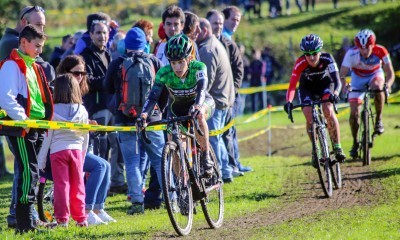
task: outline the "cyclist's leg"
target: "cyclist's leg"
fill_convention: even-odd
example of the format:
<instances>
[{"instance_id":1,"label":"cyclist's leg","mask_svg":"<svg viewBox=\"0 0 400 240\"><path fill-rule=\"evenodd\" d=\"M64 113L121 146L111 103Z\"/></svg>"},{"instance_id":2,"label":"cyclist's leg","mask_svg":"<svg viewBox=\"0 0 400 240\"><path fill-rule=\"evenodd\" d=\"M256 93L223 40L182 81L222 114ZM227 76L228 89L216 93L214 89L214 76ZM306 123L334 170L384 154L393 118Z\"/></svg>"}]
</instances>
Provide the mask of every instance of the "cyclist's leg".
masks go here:
<instances>
[{"instance_id":1,"label":"cyclist's leg","mask_svg":"<svg viewBox=\"0 0 400 240\"><path fill-rule=\"evenodd\" d=\"M350 152L350 156L356 157L358 153L358 131L360 124L360 115L361 107L365 93L359 92L349 92L348 99L350 107L350 113L349 122L353 139L353 146ZM351 81L350 85L353 90L366 90L365 86L369 81L369 77L361 77L357 75L352 72L351 77Z\"/></svg>"},{"instance_id":2,"label":"cyclist's leg","mask_svg":"<svg viewBox=\"0 0 400 240\"><path fill-rule=\"evenodd\" d=\"M385 96L383 90L382 92L378 92L373 95L375 95L374 99L376 115L375 127L375 131L379 133L383 133L384 129L383 130L382 119L382 112L384 105L384 100ZM378 71L378 72L374 74L369 83L371 89L374 90L382 90L384 86L384 76L383 71Z\"/></svg>"},{"instance_id":3,"label":"cyclist's leg","mask_svg":"<svg viewBox=\"0 0 400 240\"><path fill-rule=\"evenodd\" d=\"M332 103L328 102L326 103L324 103L322 107L325 118L327 121L327 126L329 134L330 137L334 145L335 144L340 144L340 128L338 120L334 112L333 105Z\"/></svg>"},{"instance_id":4,"label":"cyclist's leg","mask_svg":"<svg viewBox=\"0 0 400 240\"><path fill-rule=\"evenodd\" d=\"M306 87L308 86L303 85L303 82L301 78L299 89L298 92L299 101L301 104L309 102L312 100L312 90L314 89L308 89L312 87L310 86ZM306 130L310 140L311 142L311 135L312 117L312 111L311 107L305 107L302 109L305 119L306 117Z\"/></svg>"},{"instance_id":5,"label":"cyclist's leg","mask_svg":"<svg viewBox=\"0 0 400 240\"><path fill-rule=\"evenodd\" d=\"M197 117L201 131L205 134L201 137L200 134L196 134L196 136L200 144L202 152L203 153L201 157L201 164L205 173L208 175L212 175L213 171L213 165L214 165L210 157L209 150L210 146L209 139L209 131L206 119L209 119L213 113L215 108L215 104L212 98L206 98L200 114Z\"/></svg>"}]
</instances>

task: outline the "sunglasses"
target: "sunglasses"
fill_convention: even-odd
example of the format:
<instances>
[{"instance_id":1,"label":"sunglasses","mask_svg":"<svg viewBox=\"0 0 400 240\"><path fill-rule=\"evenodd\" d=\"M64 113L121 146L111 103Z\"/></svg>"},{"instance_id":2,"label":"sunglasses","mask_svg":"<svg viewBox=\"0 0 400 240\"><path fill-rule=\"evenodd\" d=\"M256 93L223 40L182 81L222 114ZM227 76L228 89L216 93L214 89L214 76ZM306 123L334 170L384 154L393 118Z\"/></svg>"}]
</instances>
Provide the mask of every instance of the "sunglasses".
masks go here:
<instances>
[{"instance_id":1,"label":"sunglasses","mask_svg":"<svg viewBox=\"0 0 400 240\"><path fill-rule=\"evenodd\" d=\"M304 55L307 56L314 56L318 54L320 52L318 51L315 51L311 52L304 52Z\"/></svg>"},{"instance_id":2,"label":"sunglasses","mask_svg":"<svg viewBox=\"0 0 400 240\"><path fill-rule=\"evenodd\" d=\"M79 71L75 71L73 72L69 72L76 77L79 77L77 76L82 77L87 75L87 73L82 71L83 72Z\"/></svg>"},{"instance_id":3,"label":"sunglasses","mask_svg":"<svg viewBox=\"0 0 400 240\"><path fill-rule=\"evenodd\" d=\"M92 21L92 25L95 24L102 23L106 25L108 25L108 22L105 20L100 20L96 19Z\"/></svg>"},{"instance_id":4,"label":"sunglasses","mask_svg":"<svg viewBox=\"0 0 400 240\"><path fill-rule=\"evenodd\" d=\"M22 14L20 19L22 20L24 16L30 12L32 12L34 9L36 12L40 12L39 11L43 13L45 13L45 11L42 7L38 6L34 6L32 7L27 10Z\"/></svg>"}]
</instances>

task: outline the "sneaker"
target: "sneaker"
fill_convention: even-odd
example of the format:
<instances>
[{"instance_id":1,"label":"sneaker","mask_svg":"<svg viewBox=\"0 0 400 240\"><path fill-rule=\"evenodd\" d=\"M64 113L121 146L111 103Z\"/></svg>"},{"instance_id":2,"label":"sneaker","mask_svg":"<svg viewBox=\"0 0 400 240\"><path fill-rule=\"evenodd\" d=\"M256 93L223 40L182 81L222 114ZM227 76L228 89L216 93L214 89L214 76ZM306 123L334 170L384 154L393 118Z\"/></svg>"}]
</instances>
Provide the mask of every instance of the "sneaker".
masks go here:
<instances>
[{"instance_id":1,"label":"sneaker","mask_svg":"<svg viewBox=\"0 0 400 240\"><path fill-rule=\"evenodd\" d=\"M201 160L202 166L204 173L205 176L212 176L214 172L214 170L213 168L214 164L210 157L208 152L203 152L202 155Z\"/></svg>"},{"instance_id":2,"label":"sneaker","mask_svg":"<svg viewBox=\"0 0 400 240\"><path fill-rule=\"evenodd\" d=\"M107 222L105 222L91 210L87 215L87 221L88 225L96 225L107 224Z\"/></svg>"},{"instance_id":3,"label":"sneaker","mask_svg":"<svg viewBox=\"0 0 400 240\"><path fill-rule=\"evenodd\" d=\"M68 222L63 222L65 223L58 223L57 226L58 227L68 228Z\"/></svg>"},{"instance_id":4,"label":"sneaker","mask_svg":"<svg viewBox=\"0 0 400 240\"><path fill-rule=\"evenodd\" d=\"M233 182L233 178L227 177L229 178L223 178L223 180L224 184L228 184Z\"/></svg>"},{"instance_id":5,"label":"sneaker","mask_svg":"<svg viewBox=\"0 0 400 240\"><path fill-rule=\"evenodd\" d=\"M89 225L88 221L84 220L86 221L78 222L76 225L79 227L88 227Z\"/></svg>"},{"instance_id":6,"label":"sneaker","mask_svg":"<svg viewBox=\"0 0 400 240\"><path fill-rule=\"evenodd\" d=\"M106 223L111 222L118 222L110 216L106 211L103 210L105 209L101 209L97 214L97 215L102 221Z\"/></svg>"},{"instance_id":7,"label":"sneaker","mask_svg":"<svg viewBox=\"0 0 400 240\"><path fill-rule=\"evenodd\" d=\"M140 214L144 214L144 204L142 203L132 203L131 207L128 209L127 214L130 215Z\"/></svg>"},{"instance_id":8,"label":"sneaker","mask_svg":"<svg viewBox=\"0 0 400 240\"><path fill-rule=\"evenodd\" d=\"M46 225L46 228L51 229L53 229L57 227L57 228L59 227L68 228L68 222L60 222L60 223L53 221L55 222L51 222Z\"/></svg>"},{"instance_id":9,"label":"sneaker","mask_svg":"<svg viewBox=\"0 0 400 240\"><path fill-rule=\"evenodd\" d=\"M242 172L250 172L254 170L252 168L248 166L244 166L240 165L239 167L239 171Z\"/></svg>"},{"instance_id":10,"label":"sneaker","mask_svg":"<svg viewBox=\"0 0 400 240\"><path fill-rule=\"evenodd\" d=\"M33 226L34 224L34 227L46 227L46 225L47 223L40 220L41 219L37 219L32 222L34 222Z\"/></svg>"},{"instance_id":11,"label":"sneaker","mask_svg":"<svg viewBox=\"0 0 400 240\"><path fill-rule=\"evenodd\" d=\"M353 158L357 158L358 156L359 147L359 143L357 143L353 144L353 145L349 153L351 154L349 155Z\"/></svg>"},{"instance_id":12,"label":"sneaker","mask_svg":"<svg viewBox=\"0 0 400 240\"><path fill-rule=\"evenodd\" d=\"M379 134L379 135L383 133L384 131L384 127L382 121L377 121L375 125L375 133Z\"/></svg>"},{"instance_id":13,"label":"sneaker","mask_svg":"<svg viewBox=\"0 0 400 240\"><path fill-rule=\"evenodd\" d=\"M343 152L342 148L335 148L334 151L336 160L341 163L343 163L345 161L346 157L344 153Z\"/></svg>"},{"instance_id":14,"label":"sneaker","mask_svg":"<svg viewBox=\"0 0 400 240\"><path fill-rule=\"evenodd\" d=\"M232 176L235 177L244 176L244 173L240 171L239 170L238 168L234 168L232 172Z\"/></svg>"}]
</instances>

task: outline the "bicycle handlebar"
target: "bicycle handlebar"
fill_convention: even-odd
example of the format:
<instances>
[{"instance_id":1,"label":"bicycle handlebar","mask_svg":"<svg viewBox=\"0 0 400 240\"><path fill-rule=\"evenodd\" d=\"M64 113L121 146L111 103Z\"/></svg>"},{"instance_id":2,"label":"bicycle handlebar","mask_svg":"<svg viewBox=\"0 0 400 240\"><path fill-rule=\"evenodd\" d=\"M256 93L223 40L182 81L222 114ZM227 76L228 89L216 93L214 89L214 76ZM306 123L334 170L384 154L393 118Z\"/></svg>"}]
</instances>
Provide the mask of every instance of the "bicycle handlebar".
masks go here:
<instances>
[{"instance_id":1,"label":"bicycle handlebar","mask_svg":"<svg viewBox=\"0 0 400 240\"><path fill-rule=\"evenodd\" d=\"M304 103L296 105L293 105L293 106L290 110L288 114L288 118L290 119L293 124L294 122L292 112L292 110L301 107L306 107L310 106L313 107L317 105L319 105L323 103L331 102L330 99L324 99L322 100L308 101ZM338 112L337 107L335 102L333 102L333 107L336 114L338 114Z\"/></svg>"},{"instance_id":2,"label":"bicycle handlebar","mask_svg":"<svg viewBox=\"0 0 400 240\"><path fill-rule=\"evenodd\" d=\"M151 140L148 137L146 132L146 128L148 126L153 126L165 124L169 124L177 122L182 122L193 121L197 132L202 136L204 136L204 133L200 128L197 118L193 118L193 116L189 115L185 115L187 116L174 117L166 119L162 119L157 121L149 122L146 127L144 127L141 129L137 128L138 136L142 136L141 137L147 144L151 144ZM140 131L140 135L139 133Z\"/></svg>"},{"instance_id":3,"label":"bicycle handlebar","mask_svg":"<svg viewBox=\"0 0 400 240\"><path fill-rule=\"evenodd\" d=\"M385 83L383 89L370 89L369 84L367 84L365 85L366 89L362 90L353 89L347 92L346 99L345 97L345 102L348 102L348 97L350 92L358 92L365 93L369 92L370 93L374 93L385 92L385 104L389 103L388 102L389 92L388 86L387 88L387 83Z\"/></svg>"}]
</instances>

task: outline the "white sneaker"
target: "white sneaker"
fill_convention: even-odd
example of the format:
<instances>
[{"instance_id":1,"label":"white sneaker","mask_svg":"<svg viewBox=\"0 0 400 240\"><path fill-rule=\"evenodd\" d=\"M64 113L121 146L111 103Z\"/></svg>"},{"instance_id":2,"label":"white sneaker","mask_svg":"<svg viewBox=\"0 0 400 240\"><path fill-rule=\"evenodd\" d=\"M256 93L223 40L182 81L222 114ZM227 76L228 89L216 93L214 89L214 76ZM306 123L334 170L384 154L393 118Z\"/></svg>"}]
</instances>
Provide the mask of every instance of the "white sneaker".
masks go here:
<instances>
[{"instance_id":1,"label":"white sneaker","mask_svg":"<svg viewBox=\"0 0 400 240\"><path fill-rule=\"evenodd\" d=\"M101 209L97 214L97 215L102 221L107 223L110 222L118 222L110 216L106 211L103 210L105 209Z\"/></svg>"},{"instance_id":2,"label":"white sneaker","mask_svg":"<svg viewBox=\"0 0 400 240\"><path fill-rule=\"evenodd\" d=\"M87 215L87 221L88 225L96 225L107 224L107 222L105 222L101 219L91 210Z\"/></svg>"}]
</instances>

